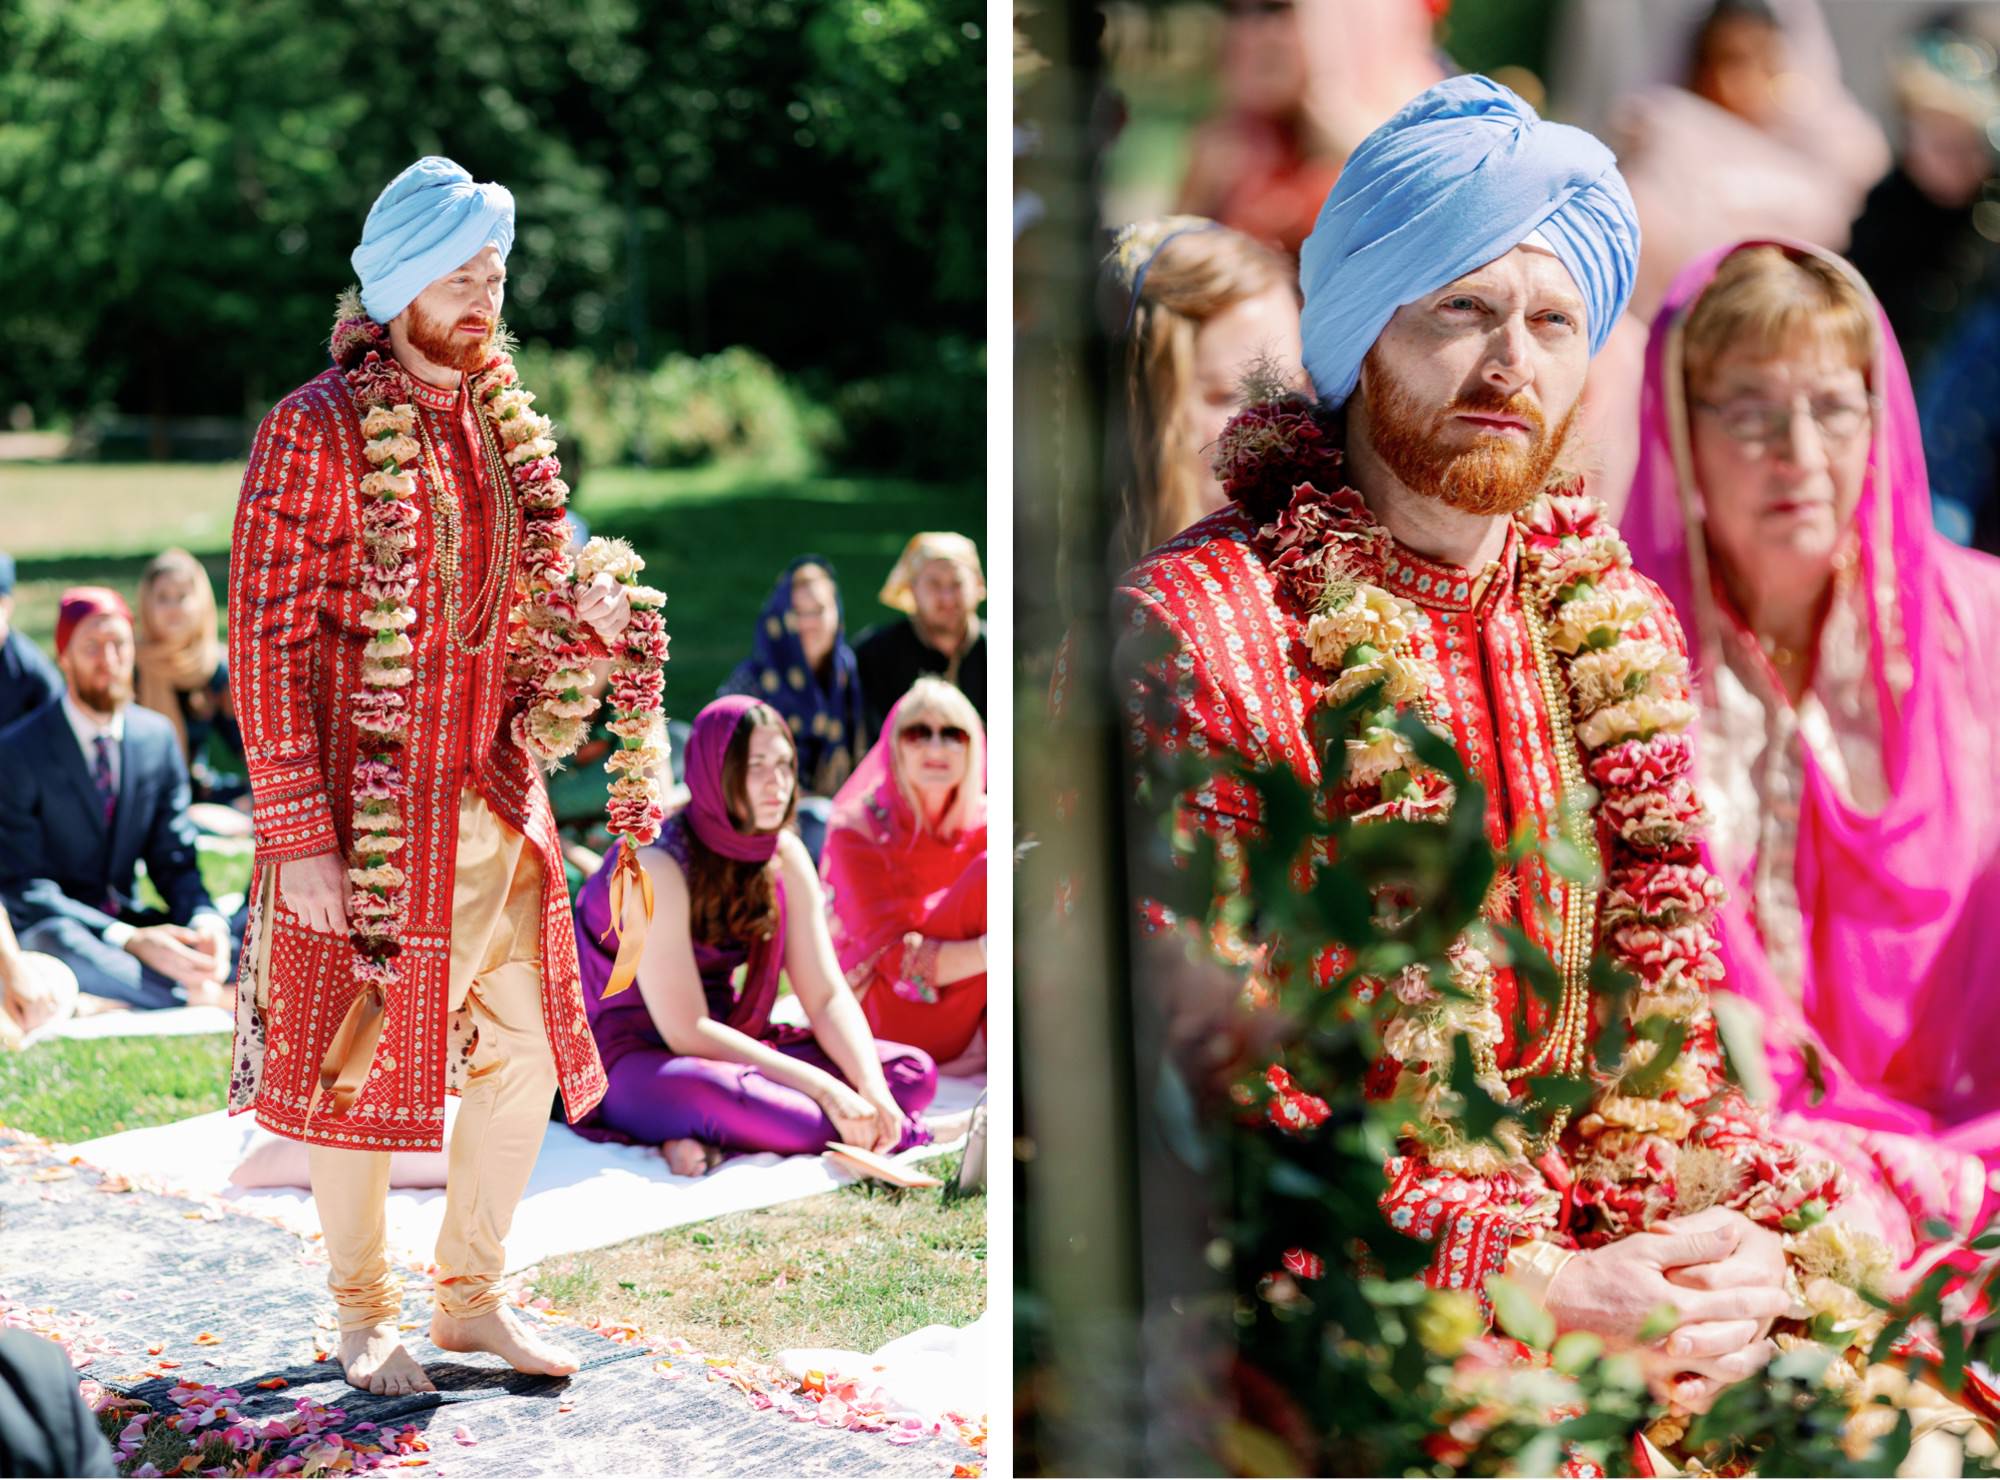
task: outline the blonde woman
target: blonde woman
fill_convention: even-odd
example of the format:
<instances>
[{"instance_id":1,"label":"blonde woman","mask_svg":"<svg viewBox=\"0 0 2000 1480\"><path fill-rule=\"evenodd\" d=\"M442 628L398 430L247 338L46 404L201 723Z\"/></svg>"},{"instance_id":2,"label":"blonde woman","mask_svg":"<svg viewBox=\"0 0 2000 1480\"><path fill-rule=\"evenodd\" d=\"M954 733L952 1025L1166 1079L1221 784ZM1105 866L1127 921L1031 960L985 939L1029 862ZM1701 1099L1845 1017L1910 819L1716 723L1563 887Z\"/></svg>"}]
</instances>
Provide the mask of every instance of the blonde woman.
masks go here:
<instances>
[{"instance_id":1,"label":"blonde woman","mask_svg":"<svg viewBox=\"0 0 2000 1480\"><path fill-rule=\"evenodd\" d=\"M191 775L194 801L226 803L247 795L243 743L230 695L226 655L219 637L219 620L212 582L205 568L186 550L170 549L153 558L142 575L137 593L136 702L165 716L172 724ZM219 774L206 760L213 736L233 758L239 775Z\"/></svg>"},{"instance_id":2,"label":"blonde woman","mask_svg":"<svg viewBox=\"0 0 2000 1480\"><path fill-rule=\"evenodd\" d=\"M1125 226L1106 262L1111 313L1122 319L1122 388L1116 398L1125 419L1124 435L1111 437L1112 485L1121 503L1115 561L1120 568L1228 502L1209 465L1209 450L1224 426L1245 402L1245 381L1254 374L1293 382L1300 376L1299 296L1291 261L1239 232L1200 217L1169 216Z\"/></svg>"},{"instance_id":3,"label":"blonde woman","mask_svg":"<svg viewBox=\"0 0 2000 1480\"><path fill-rule=\"evenodd\" d=\"M921 677L892 710L880 738L836 799L822 866L833 940L840 964L878 1037L916 1046L942 1063L961 1058L983 1028L986 1002L986 807L983 727L966 695L940 679Z\"/></svg>"}]
</instances>

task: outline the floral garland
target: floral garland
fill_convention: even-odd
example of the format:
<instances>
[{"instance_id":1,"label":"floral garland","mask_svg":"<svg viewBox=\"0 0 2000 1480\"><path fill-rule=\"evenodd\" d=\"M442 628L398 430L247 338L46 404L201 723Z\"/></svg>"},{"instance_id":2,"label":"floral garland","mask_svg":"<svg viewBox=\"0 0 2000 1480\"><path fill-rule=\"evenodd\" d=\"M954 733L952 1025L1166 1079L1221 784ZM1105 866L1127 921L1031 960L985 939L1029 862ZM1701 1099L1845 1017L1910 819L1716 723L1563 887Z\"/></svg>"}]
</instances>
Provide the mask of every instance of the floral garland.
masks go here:
<instances>
[{"instance_id":1,"label":"floral garland","mask_svg":"<svg viewBox=\"0 0 2000 1480\"><path fill-rule=\"evenodd\" d=\"M1568 1195L1598 1209L1610 1234L1633 1230L1706 1198L1775 1224L1815 1199L1830 1202L1838 1173L1822 1162L1763 1168L1764 1177L1743 1178L1740 1157L1756 1140L1754 1125L1729 1113L1697 1117L1721 1062L1705 992L1722 975L1712 923L1724 891L1700 864L1697 831L1704 813L1694 792L1685 660L1653 635L1654 601L1628 576L1629 554L1593 499L1546 492L1519 516L1526 603L1545 640L1573 714L1583 776L1599 789L1599 815L1611 825L1600 918L1610 955L1639 985L1627 1000L1628 1049L1576 1128L1586 1145ZM1320 407L1298 396L1253 405L1224 430L1215 461L1227 492L1262 522L1252 539L1279 585L1306 614L1301 637L1325 678L1320 702L1335 709L1380 683L1379 706L1358 715L1346 737L1347 773L1330 805L1355 823L1443 820L1455 801L1449 781L1422 764L1395 723L1412 706L1449 742L1450 732L1429 717L1441 680L1418 607L1381 586L1391 540L1353 489L1341 485L1338 431ZM1398 1004L1383 1027L1384 1049L1417 1078L1418 1121L1436 1162L1448 1170L1487 1175L1503 1170L1510 1158L1457 1136L1458 1098L1448 1086L1454 1037L1466 1036L1483 1088L1503 1099L1509 1090L1495 1058L1504 1030L1495 1003L1494 969L1477 926L1448 949L1455 994L1442 993L1421 966L1358 987L1366 1000L1386 989ZM1588 999L1557 1019L1530 1065L1538 1071L1584 1073ZM1687 1041L1676 1063L1643 1093L1630 1080L1658 1050L1635 1030L1654 1015L1682 1025ZM1488 911L1505 899L1503 876Z\"/></svg>"},{"instance_id":2,"label":"floral garland","mask_svg":"<svg viewBox=\"0 0 2000 1480\"><path fill-rule=\"evenodd\" d=\"M580 590L602 572L626 585L632 619L611 647L612 728L621 746L606 764L614 773L608 825L626 842L621 867L636 847L654 841L665 813L658 777L666 757L662 666L668 655L661 592L635 583L644 562L622 541L593 539L573 564L568 549L567 494L549 418L534 411L503 341L469 383L474 405L493 427L524 524L522 576L509 621L507 674L522 703L512 723L512 737L546 769L553 770L584 741L598 702L588 693L595 650L576 617ZM330 346L360 416L369 471L360 479L362 622L371 630L352 711L361 742L355 777L349 912L358 979L368 989L355 1009L376 1024L399 974L396 965L407 902L407 877L395 858L404 849L408 779L401 760L407 734L415 593L421 576L412 553L420 520L421 453L416 408L384 327L366 315L351 288L340 300ZM334 1114L351 1102L359 1084L347 1079L334 1094ZM353 1049L354 1042L343 1025L334 1049ZM364 1068L373 1051L346 1054Z\"/></svg>"},{"instance_id":3,"label":"floral garland","mask_svg":"<svg viewBox=\"0 0 2000 1480\"><path fill-rule=\"evenodd\" d=\"M1610 826L1599 920L1613 961L1638 982L1627 1002L1627 1050L1575 1127L1582 1144L1562 1187L1564 1200L1600 1214L1599 1242L1644 1228L1664 1217L1722 1205L1784 1232L1796 1306L1774 1337L1784 1351L1824 1342L1841 1354L1824 1380L1855 1402L1853 1442L1875 1438L1895 1417L1868 1408L1868 1393L1881 1385L1866 1354L1887 1320L1877 1302L1891 1288L1891 1256L1879 1238L1824 1216L1845 1192L1838 1168L1770 1141L1754 1112L1733 1095L1716 1100L1721 1056L1706 993L1723 976L1713 923L1725 891L1700 862L1698 830L1705 816L1694 787L1686 660L1658 637L1661 617L1648 590L1629 575L1629 553L1592 498L1546 491L1518 516L1526 613L1554 661L1579 746L1581 775L1598 789L1598 816ZM1248 408L1223 431L1215 463L1227 492L1261 522L1252 538L1279 586L1307 614L1302 634L1312 662L1327 675L1319 699L1335 709L1379 683L1379 707L1358 715L1346 737L1347 773L1331 805L1356 823L1443 820L1454 800L1449 782L1421 764L1395 723L1413 705L1446 741L1451 733L1430 718L1428 698L1442 683L1432 655L1420 649L1423 613L1379 584L1392 542L1355 491L1340 484L1339 429L1318 404L1289 395ZM1387 989L1397 1002L1383 1029L1384 1049L1419 1079L1417 1108L1433 1162L1444 1170L1492 1177L1520 1164L1453 1131L1459 1098L1447 1085L1455 1036L1467 1037L1482 1088L1502 1098L1509 1090L1494 1055L1502 1038L1493 971L1476 926L1447 950L1456 995L1439 992L1421 966L1359 988L1365 998ZM1266 1071L1266 1117L1283 1132L1310 1134L1330 1111L1274 1063ZM1561 1021L1529 1065L1587 1073L1588 999L1577 1021ZM1644 1092L1631 1079L1659 1050L1636 1030L1654 1016L1680 1025L1686 1037L1677 1061ZM1321 1255L1294 1248L1265 1280L1266 1299L1298 1298L1297 1282L1323 1276ZM1650 1425L1649 1436L1664 1447L1684 1437L1687 1419L1675 1409Z\"/></svg>"}]
</instances>

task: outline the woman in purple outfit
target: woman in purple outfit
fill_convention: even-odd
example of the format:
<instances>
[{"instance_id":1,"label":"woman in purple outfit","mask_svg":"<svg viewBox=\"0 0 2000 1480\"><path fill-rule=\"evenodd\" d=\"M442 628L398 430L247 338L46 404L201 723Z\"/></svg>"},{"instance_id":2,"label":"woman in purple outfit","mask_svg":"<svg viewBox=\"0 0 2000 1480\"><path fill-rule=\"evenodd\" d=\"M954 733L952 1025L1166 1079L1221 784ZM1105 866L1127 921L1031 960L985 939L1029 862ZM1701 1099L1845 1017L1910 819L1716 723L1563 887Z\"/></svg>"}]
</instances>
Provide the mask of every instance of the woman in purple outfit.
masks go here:
<instances>
[{"instance_id":1,"label":"woman in purple outfit","mask_svg":"<svg viewBox=\"0 0 2000 1480\"><path fill-rule=\"evenodd\" d=\"M692 799L640 856L655 890L655 906L634 989L603 999L614 961L608 867L593 877L577 897L576 915L586 1008L610 1086L589 1125L602 1136L660 1146L673 1171L696 1176L727 1154L741 1152L815 1153L834 1140L888 1153L930 1140L918 1116L936 1094L936 1066L920 1049L876 1040L845 981L829 937L818 873L802 842L785 828L797 800L796 753L784 720L768 706L748 696L729 696L707 706L695 719L685 772ZM772 1023L781 970L806 1011L808 1029Z\"/></svg>"}]
</instances>

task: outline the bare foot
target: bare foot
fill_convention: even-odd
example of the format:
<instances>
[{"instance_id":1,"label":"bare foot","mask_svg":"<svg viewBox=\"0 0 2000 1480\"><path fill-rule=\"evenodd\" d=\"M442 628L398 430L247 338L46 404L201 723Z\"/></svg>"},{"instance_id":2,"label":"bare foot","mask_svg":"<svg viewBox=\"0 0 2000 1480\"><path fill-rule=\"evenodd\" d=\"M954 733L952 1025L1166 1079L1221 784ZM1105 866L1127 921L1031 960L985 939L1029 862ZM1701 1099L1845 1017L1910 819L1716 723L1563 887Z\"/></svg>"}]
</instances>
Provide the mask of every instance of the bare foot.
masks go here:
<instances>
[{"instance_id":1,"label":"bare foot","mask_svg":"<svg viewBox=\"0 0 2000 1480\"><path fill-rule=\"evenodd\" d=\"M940 1115L928 1115L921 1118L924 1126L930 1133L934 1144L949 1144L962 1138L969 1132L974 1111L969 1109Z\"/></svg>"},{"instance_id":2,"label":"bare foot","mask_svg":"<svg viewBox=\"0 0 2000 1480\"><path fill-rule=\"evenodd\" d=\"M662 1143L661 1150L671 1173L679 1176L698 1177L713 1169L722 1159L720 1151L692 1138L680 1138Z\"/></svg>"},{"instance_id":3,"label":"bare foot","mask_svg":"<svg viewBox=\"0 0 2000 1480\"><path fill-rule=\"evenodd\" d=\"M401 1344L394 1324L382 1324L342 1332L339 1353L346 1377L351 1385L381 1396L399 1396L422 1392L435 1392L435 1387L422 1368Z\"/></svg>"},{"instance_id":4,"label":"bare foot","mask_svg":"<svg viewBox=\"0 0 2000 1480\"><path fill-rule=\"evenodd\" d=\"M457 1352L487 1352L497 1355L520 1372L563 1377L579 1370L575 1354L549 1341L522 1324L507 1307L501 1306L482 1316L461 1319L436 1309L431 1326L431 1341L442 1350Z\"/></svg>"}]
</instances>

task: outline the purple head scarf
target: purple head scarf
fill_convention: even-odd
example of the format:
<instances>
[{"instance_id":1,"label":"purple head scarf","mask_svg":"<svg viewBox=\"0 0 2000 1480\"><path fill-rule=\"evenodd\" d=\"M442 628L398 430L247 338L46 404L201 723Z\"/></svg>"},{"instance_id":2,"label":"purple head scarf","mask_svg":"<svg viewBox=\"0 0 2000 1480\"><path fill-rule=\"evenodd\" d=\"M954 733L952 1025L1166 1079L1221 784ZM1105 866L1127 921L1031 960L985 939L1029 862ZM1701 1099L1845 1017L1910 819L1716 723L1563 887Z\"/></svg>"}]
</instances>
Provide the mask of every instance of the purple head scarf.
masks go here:
<instances>
[{"instance_id":1,"label":"purple head scarf","mask_svg":"<svg viewBox=\"0 0 2000 1480\"><path fill-rule=\"evenodd\" d=\"M729 813L723 785L723 763L729 747L745 715L762 702L750 696L734 695L715 700L699 712L693 723L686 764L686 779L691 795L686 814L695 833L706 847L724 857L743 862L767 862L779 846L777 833L747 833L738 829Z\"/></svg>"}]
</instances>

